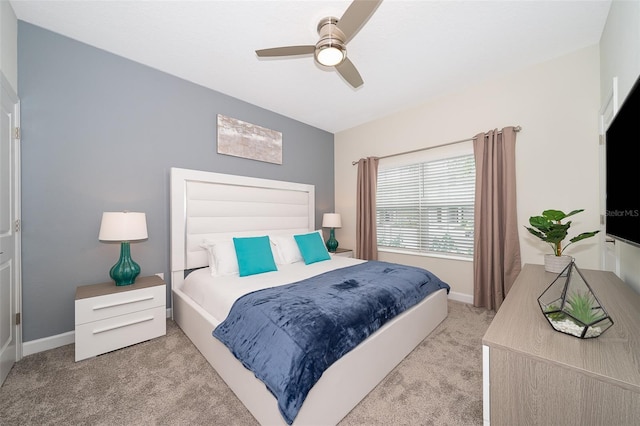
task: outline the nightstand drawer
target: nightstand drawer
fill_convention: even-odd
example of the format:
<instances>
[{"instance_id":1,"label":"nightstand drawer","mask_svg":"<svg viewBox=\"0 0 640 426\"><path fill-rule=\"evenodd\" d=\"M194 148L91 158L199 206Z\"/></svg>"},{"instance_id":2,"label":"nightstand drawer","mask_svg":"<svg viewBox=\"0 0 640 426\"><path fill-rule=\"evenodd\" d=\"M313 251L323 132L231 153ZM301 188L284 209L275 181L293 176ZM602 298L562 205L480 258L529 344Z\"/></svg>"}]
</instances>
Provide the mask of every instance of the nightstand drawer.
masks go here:
<instances>
[{"instance_id":1,"label":"nightstand drawer","mask_svg":"<svg viewBox=\"0 0 640 426\"><path fill-rule=\"evenodd\" d=\"M101 296L75 300L75 321L76 325L84 324L89 322L102 320L108 318L118 316L149 309L159 307L165 308L166 302L166 287L162 285Z\"/></svg>"},{"instance_id":2,"label":"nightstand drawer","mask_svg":"<svg viewBox=\"0 0 640 426\"><path fill-rule=\"evenodd\" d=\"M77 361L148 340L166 334L166 312L164 305L153 308L79 325L75 328L75 360Z\"/></svg>"}]
</instances>

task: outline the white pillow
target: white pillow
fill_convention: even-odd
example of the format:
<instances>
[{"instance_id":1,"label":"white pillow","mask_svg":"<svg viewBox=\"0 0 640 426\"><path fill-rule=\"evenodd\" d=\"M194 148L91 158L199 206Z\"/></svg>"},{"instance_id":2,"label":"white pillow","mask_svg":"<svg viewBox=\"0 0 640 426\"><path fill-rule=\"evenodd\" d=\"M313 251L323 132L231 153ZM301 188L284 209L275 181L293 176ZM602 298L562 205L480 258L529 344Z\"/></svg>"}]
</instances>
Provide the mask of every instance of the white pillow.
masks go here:
<instances>
[{"instance_id":1,"label":"white pillow","mask_svg":"<svg viewBox=\"0 0 640 426\"><path fill-rule=\"evenodd\" d=\"M209 267L212 276L220 276L239 275L239 268L237 260L235 248L233 240L229 239L230 240L205 240L200 246L208 251Z\"/></svg>"},{"instance_id":2,"label":"white pillow","mask_svg":"<svg viewBox=\"0 0 640 426\"><path fill-rule=\"evenodd\" d=\"M275 237L271 235L269 235L270 244L272 251L272 252L276 265L284 265L288 263L283 259L283 258L278 247L274 238L277 240L277 239L283 237L281 236L277 236Z\"/></svg>"},{"instance_id":3,"label":"white pillow","mask_svg":"<svg viewBox=\"0 0 640 426\"><path fill-rule=\"evenodd\" d=\"M270 236L270 239L275 249L274 251L278 254L275 256L276 262L283 265L298 262L303 260L302 255L292 234L286 235L278 235Z\"/></svg>"},{"instance_id":4,"label":"white pillow","mask_svg":"<svg viewBox=\"0 0 640 426\"><path fill-rule=\"evenodd\" d=\"M271 241L274 249L274 257L277 264L289 264L303 261L304 260L293 234L282 234L280 235L274 235L270 236ZM321 230L314 231L320 233L320 237L324 240L323 235Z\"/></svg>"}]
</instances>

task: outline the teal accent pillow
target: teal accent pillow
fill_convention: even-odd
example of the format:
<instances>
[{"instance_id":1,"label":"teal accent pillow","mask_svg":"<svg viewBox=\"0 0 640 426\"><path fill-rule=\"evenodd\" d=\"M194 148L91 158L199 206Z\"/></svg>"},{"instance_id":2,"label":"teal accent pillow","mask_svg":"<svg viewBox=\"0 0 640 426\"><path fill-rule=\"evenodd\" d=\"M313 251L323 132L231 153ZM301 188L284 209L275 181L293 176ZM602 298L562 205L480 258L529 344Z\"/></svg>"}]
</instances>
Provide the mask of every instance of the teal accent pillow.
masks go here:
<instances>
[{"instance_id":1,"label":"teal accent pillow","mask_svg":"<svg viewBox=\"0 0 640 426\"><path fill-rule=\"evenodd\" d=\"M239 274L241 277L273 271L277 270L272 251L270 241L268 236L256 237L233 238L239 270Z\"/></svg>"},{"instance_id":2,"label":"teal accent pillow","mask_svg":"<svg viewBox=\"0 0 640 426\"><path fill-rule=\"evenodd\" d=\"M331 258L323 241L318 231L313 233L298 235L293 235L304 260L306 265L313 263L326 260L330 260Z\"/></svg>"}]
</instances>

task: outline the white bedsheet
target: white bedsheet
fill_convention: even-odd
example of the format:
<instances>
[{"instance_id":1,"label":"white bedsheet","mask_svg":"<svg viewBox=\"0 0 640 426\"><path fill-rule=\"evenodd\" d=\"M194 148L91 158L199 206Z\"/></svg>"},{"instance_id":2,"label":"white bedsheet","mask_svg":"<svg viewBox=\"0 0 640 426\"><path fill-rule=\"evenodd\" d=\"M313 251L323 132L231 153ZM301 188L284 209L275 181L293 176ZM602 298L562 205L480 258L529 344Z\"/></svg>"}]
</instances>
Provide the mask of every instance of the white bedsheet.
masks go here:
<instances>
[{"instance_id":1,"label":"white bedsheet","mask_svg":"<svg viewBox=\"0 0 640 426\"><path fill-rule=\"evenodd\" d=\"M192 272L186 277L181 290L190 297L213 317L219 324L227 317L234 302L243 295L256 290L293 283L328 271L358 264L364 262L363 260L338 256L332 256L331 260L323 261L307 265L303 261L287 265L278 265L278 271L269 272L245 277L231 276L212 277L208 268L202 268Z\"/></svg>"}]
</instances>

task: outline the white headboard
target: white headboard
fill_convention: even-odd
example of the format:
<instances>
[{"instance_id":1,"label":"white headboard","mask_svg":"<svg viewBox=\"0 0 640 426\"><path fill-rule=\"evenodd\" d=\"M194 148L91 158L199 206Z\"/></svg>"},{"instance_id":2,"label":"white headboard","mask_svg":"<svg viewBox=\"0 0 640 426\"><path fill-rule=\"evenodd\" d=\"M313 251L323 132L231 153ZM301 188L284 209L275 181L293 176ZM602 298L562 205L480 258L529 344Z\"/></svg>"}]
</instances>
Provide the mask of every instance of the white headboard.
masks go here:
<instances>
[{"instance_id":1,"label":"white headboard","mask_svg":"<svg viewBox=\"0 0 640 426\"><path fill-rule=\"evenodd\" d=\"M170 200L171 206L171 257L172 285L178 284L173 282L184 270L207 266L207 253L200 245L204 239L228 238L245 235L263 235L290 232L307 232L315 229L315 187L311 185L176 168L171 168Z\"/></svg>"}]
</instances>

